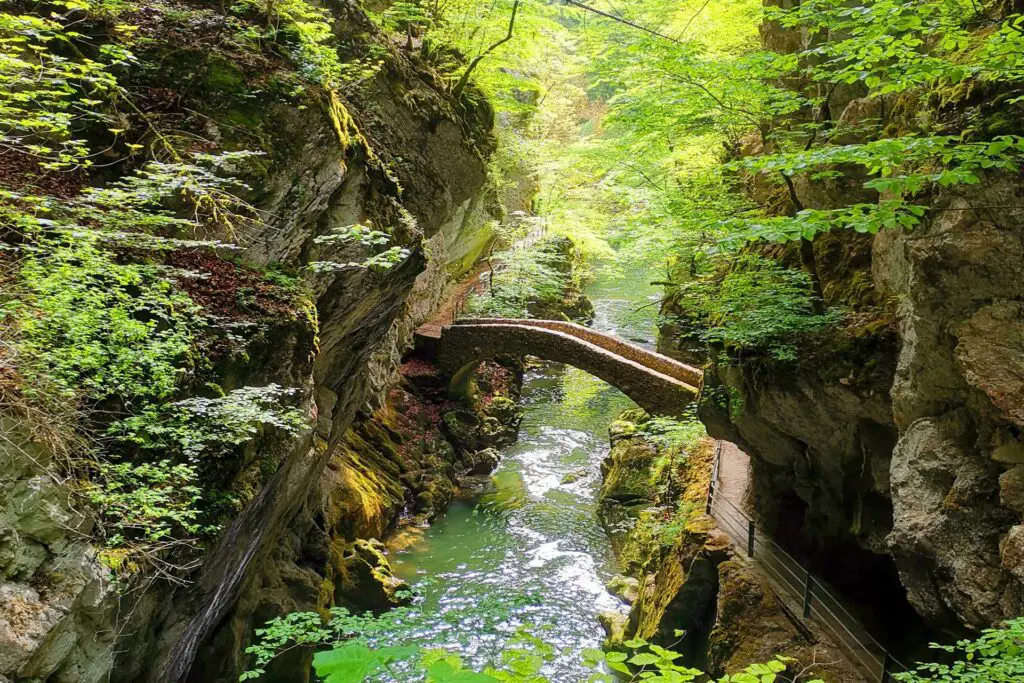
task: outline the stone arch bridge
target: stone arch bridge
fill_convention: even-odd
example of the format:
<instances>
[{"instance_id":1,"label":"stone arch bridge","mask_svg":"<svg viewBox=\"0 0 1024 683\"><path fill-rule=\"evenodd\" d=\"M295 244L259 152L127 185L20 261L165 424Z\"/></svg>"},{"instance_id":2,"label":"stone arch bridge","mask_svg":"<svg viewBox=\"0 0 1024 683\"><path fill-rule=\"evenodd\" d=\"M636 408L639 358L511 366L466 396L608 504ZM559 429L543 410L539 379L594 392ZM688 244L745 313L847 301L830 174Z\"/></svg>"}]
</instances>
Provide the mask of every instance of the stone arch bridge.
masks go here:
<instances>
[{"instance_id":1,"label":"stone arch bridge","mask_svg":"<svg viewBox=\"0 0 1024 683\"><path fill-rule=\"evenodd\" d=\"M697 397L702 381L702 371L652 351L576 324L549 320L482 318L457 320L451 325L422 327L417 333L426 347L433 350L436 363L452 378L452 387L462 384L477 362L499 355L530 355L571 365L590 373L616 387L651 414L676 415Z\"/></svg>"}]
</instances>

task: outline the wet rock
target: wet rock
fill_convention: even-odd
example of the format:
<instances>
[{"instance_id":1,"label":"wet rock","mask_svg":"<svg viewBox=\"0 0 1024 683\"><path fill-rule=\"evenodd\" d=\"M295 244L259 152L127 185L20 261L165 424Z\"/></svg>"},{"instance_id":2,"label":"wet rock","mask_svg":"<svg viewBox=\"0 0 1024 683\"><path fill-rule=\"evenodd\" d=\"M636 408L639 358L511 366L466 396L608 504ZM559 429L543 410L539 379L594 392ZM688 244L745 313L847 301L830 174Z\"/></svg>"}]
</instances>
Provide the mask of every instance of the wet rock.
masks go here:
<instances>
[{"instance_id":1,"label":"wet rock","mask_svg":"<svg viewBox=\"0 0 1024 683\"><path fill-rule=\"evenodd\" d=\"M442 418L446 437L458 448L464 451L473 452L479 449L481 445L478 434L480 426L480 419L473 413L464 409L457 409L445 413Z\"/></svg>"},{"instance_id":2,"label":"wet rock","mask_svg":"<svg viewBox=\"0 0 1024 683\"><path fill-rule=\"evenodd\" d=\"M500 459L500 453L496 450L492 448L486 448L475 453L468 459L468 469L467 473L471 475L487 475L494 471L498 466Z\"/></svg>"},{"instance_id":3,"label":"wet rock","mask_svg":"<svg viewBox=\"0 0 1024 683\"><path fill-rule=\"evenodd\" d=\"M1024 581L1024 524L1012 527L1000 543L1000 553L1002 566L1013 574L1018 579Z\"/></svg>"},{"instance_id":4,"label":"wet rock","mask_svg":"<svg viewBox=\"0 0 1024 683\"><path fill-rule=\"evenodd\" d=\"M400 592L409 590L409 585L404 581L393 576L390 565L384 553L385 547L381 542L375 539L359 539L352 543L343 553L339 588L343 590L342 599L360 609L379 611L409 602L409 598L396 594Z\"/></svg>"},{"instance_id":5,"label":"wet rock","mask_svg":"<svg viewBox=\"0 0 1024 683\"><path fill-rule=\"evenodd\" d=\"M626 426L628 423L621 420L615 423L616 429L612 448L608 456L601 464L602 485L598 495L598 500L602 505L617 504L633 505L653 502L652 496L654 492L651 479L651 467L658 455L657 447L646 439L633 437Z\"/></svg>"},{"instance_id":6,"label":"wet rock","mask_svg":"<svg viewBox=\"0 0 1024 683\"><path fill-rule=\"evenodd\" d=\"M1017 301L999 301L977 311L959 330L956 356L965 378L970 385L985 394L1007 419L1019 426L1024 426L1024 343L1024 304Z\"/></svg>"},{"instance_id":7,"label":"wet rock","mask_svg":"<svg viewBox=\"0 0 1024 683\"><path fill-rule=\"evenodd\" d=\"M598 613L598 620L605 632L606 636L603 644L605 649L610 649L619 647L626 638L626 630L629 623L629 617L621 612L613 610L606 610Z\"/></svg>"},{"instance_id":8,"label":"wet rock","mask_svg":"<svg viewBox=\"0 0 1024 683\"><path fill-rule=\"evenodd\" d=\"M630 604L633 604L639 596L640 584L636 578L630 576L616 575L608 583L606 587L609 592Z\"/></svg>"}]
</instances>

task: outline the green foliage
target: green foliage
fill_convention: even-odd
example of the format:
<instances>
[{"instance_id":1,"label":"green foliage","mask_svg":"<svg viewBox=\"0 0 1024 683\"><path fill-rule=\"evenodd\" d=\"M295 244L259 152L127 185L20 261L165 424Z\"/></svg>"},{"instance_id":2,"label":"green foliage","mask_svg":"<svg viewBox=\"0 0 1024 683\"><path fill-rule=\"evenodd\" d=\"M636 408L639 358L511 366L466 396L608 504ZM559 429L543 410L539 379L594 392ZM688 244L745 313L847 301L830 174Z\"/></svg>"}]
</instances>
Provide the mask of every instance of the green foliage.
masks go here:
<instances>
[{"instance_id":1,"label":"green foliage","mask_svg":"<svg viewBox=\"0 0 1024 683\"><path fill-rule=\"evenodd\" d=\"M414 646L387 646L368 643L363 628L371 632L382 632L378 622L392 623L389 614L356 616L335 607L327 624L316 613L295 613L272 621L257 631L262 641L246 651L257 656L257 668L241 674L240 681L256 680L265 673L264 667L280 652L291 647L333 645L314 656L313 667L319 679L327 683L358 683L383 680L402 682L420 680L429 683L554 683L542 673L544 665L554 654L554 645L545 641L541 629L521 628L497 660L478 671L468 667L459 655L443 649L422 650ZM595 672L586 679L589 683L616 683L620 681L650 681L654 683L682 683L706 679L704 672L679 664L681 654L639 638L625 642L626 651L584 650L582 660ZM773 683L787 667L788 659L776 658L764 664L753 664L741 672L717 679L719 683Z\"/></svg>"},{"instance_id":2,"label":"green foliage","mask_svg":"<svg viewBox=\"0 0 1024 683\"><path fill-rule=\"evenodd\" d=\"M933 648L957 657L953 663L935 663L919 664L913 672L894 674L895 680L907 683L943 682L948 683L1007 683L1024 679L1024 617L1007 621L1002 627L983 630L981 636L974 640L962 640L953 645L932 644Z\"/></svg>"},{"instance_id":3,"label":"green foliage","mask_svg":"<svg viewBox=\"0 0 1024 683\"><path fill-rule=\"evenodd\" d=\"M675 321L690 332L695 332L708 342L723 345L727 350L737 352L761 352L783 362L798 359L797 342L801 337L818 332L836 324L842 319L841 312L834 310L821 314L816 313L809 277L804 272L786 268L775 262L753 256L736 258L726 270L713 269L676 286L677 306L688 318Z\"/></svg>"},{"instance_id":4,"label":"green foliage","mask_svg":"<svg viewBox=\"0 0 1024 683\"><path fill-rule=\"evenodd\" d=\"M66 400L80 395L94 401L117 395L129 402L161 399L171 395L187 368L189 350L201 325L198 308L188 296L178 291L155 266L118 263L111 252L102 248L94 234L75 236L69 234L36 242L37 252L25 259L19 273L26 295L8 309L8 316L16 322L21 334L17 345L26 358L20 367L28 380L58 390Z\"/></svg>"},{"instance_id":5,"label":"green foliage","mask_svg":"<svg viewBox=\"0 0 1024 683\"><path fill-rule=\"evenodd\" d=\"M217 398L193 398L157 406L148 406L138 414L115 423L108 432L144 449L179 454L194 462L224 454L258 436L262 427L274 427L288 433L295 433L308 423L300 410L281 406L284 399L296 391L271 384L263 387L244 387Z\"/></svg>"},{"instance_id":6,"label":"green foliage","mask_svg":"<svg viewBox=\"0 0 1024 683\"><path fill-rule=\"evenodd\" d=\"M203 339L210 340L216 325L181 287L181 280L201 275L164 266L167 253L184 248L232 250L238 229L260 221L259 213L238 196L250 189L234 178L255 152L185 153L136 105L115 74L138 65L129 50L137 28L117 22L138 4L115 0L67 0L24 11L0 13L0 141L7 164L0 193L0 280L0 317L5 353L15 361L0 387L1 407L51 419L69 457L52 463L94 509L99 523L95 532L107 545L100 555L111 568L128 574L146 568L175 581L195 567L199 540L216 528L203 521L225 493L203 475L205 461L253 438L265 424L292 432L306 422L296 410L277 405L287 392L276 387L244 388L219 398L167 402L194 380ZM126 130L147 130L148 147L125 139ZM102 178L88 176L100 156L108 169Z\"/></svg>"},{"instance_id":7,"label":"green foliage","mask_svg":"<svg viewBox=\"0 0 1024 683\"><path fill-rule=\"evenodd\" d=\"M405 681L423 678L423 666L440 661L435 651L417 648L389 651L386 668L377 658L376 652L394 639L396 633L415 634L426 622L426 616L421 607L415 605L388 610L380 614L370 612L353 613L343 607L332 607L327 619L316 613L292 613L273 619L256 632L257 642L246 649L246 653L254 655L254 668L244 673L240 680L254 680L264 674L267 666L277 656L296 647L344 646L347 652L344 657L358 657L363 666L393 670L392 680ZM526 613L535 601L530 595L513 595L481 600L461 610L455 608L446 616L454 622L464 618L472 619L481 632L496 632L507 625L513 615ZM518 655L526 650L518 645L530 643L529 656L551 650L528 631L520 631L513 640L513 648L503 650L501 657L509 667L521 666ZM328 668L333 659L326 658Z\"/></svg>"},{"instance_id":8,"label":"green foliage","mask_svg":"<svg viewBox=\"0 0 1024 683\"><path fill-rule=\"evenodd\" d=\"M45 169L66 169L80 164L91 165L86 144L73 136L73 129L85 120L104 118L97 106L115 95L119 87L109 70L116 64L131 62L131 54L115 45L103 46L101 59L67 59L58 53L83 35L63 27L58 14L49 17L1 12L0 17L0 140L6 148L22 151L40 160ZM71 3L55 3L72 9Z\"/></svg>"},{"instance_id":9,"label":"green foliage","mask_svg":"<svg viewBox=\"0 0 1024 683\"><path fill-rule=\"evenodd\" d=\"M415 0L411 2L407 0L397 0L388 5L380 15L379 22L384 29L391 32L418 30L416 31L426 30L432 22L434 17L434 8L422 0Z\"/></svg>"},{"instance_id":10,"label":"green foliage","mask_svg":"<svg viewBox=\"0 0 1024 683\"><path fill-rule=\"evenodd\" d=\"M392 239L391 233L375 229L370 225L355 224L335 228L328 234L319 236L314 239L314 244L330 248L342 248L357 245L370 250L377 250L391 243ZM330 273L354 268L359 269L366 269L376 272L383 272L405 261L412 254L409 248L394 245L373 254L361 261L348 261L348 262L320 260L311 262L308 267L312 273ZM416 230L416 221L408 212L403 210L400 217L404 229L410 233Z\"/></svg>"},{"instance_id":11,"label":"green foliage","mask_svg":"<svg viewBox=\"0 0 1024 683\"><path fill-rule=\"evenodd\" d=\"M490 317L523 318L533 317L531 312L536 306L561 302L573 285L573 264L567 261L562 249L564 241L557 239L547 239L534 243L515 244L511 249L495 254L492 258L499 263L484 292L475 295L470 298L465 309L467 314Z\"/></svg>"},{"instance_id":12,"label":"green foliage","mask_svg":"<svg viewBox=\"0 0 1024 683\"><path fill-rule=\"evenodd\" d=\"M232 10L242 14L253 9L268 18L266 27L262 30L255 26L248 26L241 37L246 40L256 41L284 39L293 45L292 56L300 68L301 75L313 82L332 90L372 78L383 65L382 52L379 48L370 49L367 56L350 62L345 62L339 57L330 14L328 10L306 0L235 0Z\"/></svg>"},{"instance_id":13,"label":"green foliage","mask_svg":"<svg viewBox=\"0 0 1024 683\"><path fill-rule=\"evenodd\" d=\"M195 468L189 465L174 464L167 459L150 463L100 463L97 475L86 489L86 495L97 510L102 521L108 549L131 548L150 555L173 546L191 543L198 534L214 530L208 527L204 529L198 521L200 505L203 495ZM110 552L107 557L119 557L123 562L126 555Z\"/></svg>"},{"instance_id":14,"label":"green foliage","mask_svg":"<svg viewBox=\"0 0 1024 683\"><path fill-rule=\"evenodd\" d=\"M695 447L706 435L703 425L694 414L682 419L673 417L659 416L652 416L640 423L638 431L659 446L662 450L679 449L685 450Z\"/></svg>"}]
</instances>

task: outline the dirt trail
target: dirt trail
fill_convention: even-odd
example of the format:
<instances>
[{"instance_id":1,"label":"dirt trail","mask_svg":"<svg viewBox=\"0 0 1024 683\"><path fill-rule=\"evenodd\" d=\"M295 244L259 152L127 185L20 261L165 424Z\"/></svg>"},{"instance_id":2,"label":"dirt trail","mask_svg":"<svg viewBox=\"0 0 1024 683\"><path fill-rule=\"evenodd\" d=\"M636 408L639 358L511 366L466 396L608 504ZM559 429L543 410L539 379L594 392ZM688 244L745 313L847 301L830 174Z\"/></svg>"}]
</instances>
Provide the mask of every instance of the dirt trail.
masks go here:
<instances>
[{"instance_id":1,"label":"dirt trail","mask_svg":"<svg viewBox=\"0 0 1024 683\"><path fill-rule=\"evenodd\" d=\"M747 511L747 499L749 492L750 470L750 457L731 442L720 441L721 451L718 472L718 480L715 486L716 494L720 495L730 502L740 510Z\"/></svg>"},{"instance_id":2,"label":"dirt trail","mask_svg":"<svg viewBox=\"0 0 1024 683\"><path fill-rule=\"evenodd\" d=\"M442 327L453 322L458 312L465 304L471 294L482 292L484 285L480 277L489 270L486 263L481 262L460 281L449 287L443 299L433 317L417 329L417 334L428 337L440 338Z\"/></svg>"}]
</instances>

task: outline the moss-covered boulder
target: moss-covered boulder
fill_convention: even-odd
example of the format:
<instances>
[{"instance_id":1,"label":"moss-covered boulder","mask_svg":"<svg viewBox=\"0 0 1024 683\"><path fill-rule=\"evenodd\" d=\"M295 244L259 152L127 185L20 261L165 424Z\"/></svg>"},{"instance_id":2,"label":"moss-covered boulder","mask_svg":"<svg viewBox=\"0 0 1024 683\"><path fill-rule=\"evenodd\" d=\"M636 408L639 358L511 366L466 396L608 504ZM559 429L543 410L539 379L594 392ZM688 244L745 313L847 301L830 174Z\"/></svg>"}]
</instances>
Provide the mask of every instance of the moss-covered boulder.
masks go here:
<instances>
[{"instance_id":1,"label":"moss-covered boulder","mask_svg":"<svg viewBox=\"0 0 1024 683\"><path fill-rule=\"evenodd\" d=\"M409 590L409 585L392 574L390 565L384 553L384 545L376 539L358 539L343 551L339 567L340 571L336 587L336 601L343 604L347 603L358 609L380 611L395 606L408 603L410 597L400 594Z\"/></svg>"}]
</instances>

